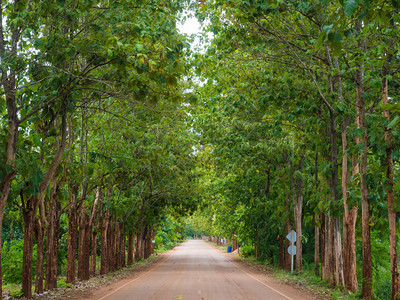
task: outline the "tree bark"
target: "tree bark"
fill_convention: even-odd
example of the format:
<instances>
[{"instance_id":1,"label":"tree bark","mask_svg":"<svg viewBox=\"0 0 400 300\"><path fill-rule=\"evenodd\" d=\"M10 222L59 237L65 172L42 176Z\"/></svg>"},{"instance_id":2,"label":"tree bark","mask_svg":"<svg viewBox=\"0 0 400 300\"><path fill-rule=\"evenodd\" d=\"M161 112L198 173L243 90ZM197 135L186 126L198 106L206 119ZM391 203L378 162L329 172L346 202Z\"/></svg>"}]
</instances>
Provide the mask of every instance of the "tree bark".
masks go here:
<instances>
[{"instance_id":1,"label":"tree bark","mask_svg":"<svg viewBox=\"0 0 400 300\"><path fill-rule=\"evenodd\" d=\"M285 207L286 213L286 235L288 235L290 231L291 233L292 227L290 223L290 217L289 219L290 212L289 203L290 193L288 193L286 199ZM287 251L287 250L290 245L289 241L285 237L285 252L284 250L285 258L285 270L290 271L291 269L291 256Z\"/></svg>"},{"instance_id":2,"label":"tree bark","mask_svg":"<svg viewBox=\"0 0 400 300\"><path fill-rule=\"evenodd\" d=\"M135 256L135 261L140 261L140 260L144 259L144 238L143 238L145 231L143 227L142 229L138 230L136 237L136 241Z\"/></svg>"},{"instance_id":3,"label":"tree bark","mask_svg":"<svg viewBox=\"0 0 400 300\"><path fill-rule=\"evenodd\" d=\"M132 231L133 232L129 232L128 237L128 247L127 252L128 250L127 257L127 262L128 266L133 264L134 257L133 248L134 232Z\"/></svg>"},{"instance_id":4,"label":"tree bark","mask_svg":"<svg viewBox=\"0 0 400 300\"><path fill-rule=\"evenodd\" d=\"M325 260L326 252L326 245L327 241L326 237L327 229L326 218L324 213L321 213L320 217L321 223L321 269L321 280L325 280L326 276L326 262L325 264L326 258Z\"/></svg>"},{"instance_id":5,"label":"tree bark","mask_svg":"<svg viewBox=\"0 0 400 300\"><path fill-rule=\"evenodd\" d=\"M126 266L126 253L125 249L126 241L126 235L123 224L121 222L120 235L120 248L121 256L120 254L121 260L120 265L122 268Z\"/></svg>"},{"instance_id":6,"label":"tree bark","mask_svg":"<svg viewBox=\"0 0 400 300\"><path fill-rule=\"evenodd\" d=\"M37 242L37 253L36 268L35 289L35 293L40 294L44 293L43 285L44 275L43 271L44 263L44 231L45 229L41 222L38 218L35 218L36 222Z\"/></svg>"},{"instance_id":7,"label":"tree bark","mask_svg":"<svg viewBox=\"0 0 400 300\"><path fill-rule=\"evenodd\" d=\"M97 244L97 228L93 229L95 225L97 219L98 209L99 203L101 202L103 194L102 195L102 190L101 188L102 184L101 184L97 187L96 196L93 205L89 221L87 234L90 235L91 232L92 243L91 262L91 263L89 271L89 277L96 274L96 270ZM89 261L89 256L88 258L88 263Z\"/></svg>"},{"instance_id":8,"label":"tree bark","mask_svg":"<svg viewBox=\"0 0 400 300\"><path fill-rule=\"evenodd\" d=\"M57 197L57 202L54 225L54 233L53 238L54 250L50 258L52 261L49 281L50 285L49 285L51 289L56 289L57 287L58 264L58 259L59 241L60 225L61 209L60 204L58 201L58 195Z\"/></svg>"},{"instance_id":9,"label":"tree bark","mask_svg":"<svg viewBox=\"0 0 400 300\"><path fill-rule=\"evenodd\" d=\"M325 233L324 238L325 243L324 248L324 269L322 273L323 277L322 279L328 282L333 285L335 282L335 268L334 245L334 222L332 216L325 215L324 229Z\"/></svg>"},{"instance_id":10,"label":"tree bark","mask_svg":"<svg viewBox=\"0 0 400 300\"><path fill-rule=\"evenodd\" d=\"M395 201L394 196L394 191L393 164L392 153L391 128L385 127L385 133L386 155L385 159L386 167L386 178L388 187L386 193L388 204L389 233L390 251L391 275L391 299L397 299L399 295L399 277L397 261L397 250L396 227L396 212L394 208ZM386 77L383 79L382 98L384 107L389 104L388 89L388 81ZM384 118L389 121L390 114L388 109L384 109Z\"/></svg>"},{"instance_id":11,"label":"tree bark","mask_svg":"<svg viewBox=\"0 0 400 300\"><path fill-rule=\"evenodd\" d=\"M344 210L343 219L343 257L344 279L346 288L354 293L358 292L357 266L356 263L356 254L355 233L358 208L355 206L349 210L347 190L348 183L350 179L350 174L348 170L347 138L346 131L346 127L343 120L342 123L342 145L343 149L342 166L342 189ZM358 173L357 161L353 160L353 175Z\"/></svg>"},{"instance_id":12,"label":"tree bark","mask_svg":"<svg viewBox=\"0 0 400 300\"><path fill-rule=\"evenodd\" d=\"M331 182L332 199L335 203L339 202L338 189L337 191L338 179L338 155L337 150L338 148L336 134L337 136L336 125L336 121L335 123L336 116L334 112L330 111L330 132L331 150L331 154L332 174L330 184ZM340 217L335 217L333 221L333 228L334 244L333 244L336 262L336 284L344 287L344 277L343 266L342 249L341 238L340 221ZM341 83L340 77L339 82Z\"/></svg>"},{"instance_id":13,"label":"tree bark","mask_svg":"<svg viewBox=\"0 0 400 300\"><path fill-rule=\"evenodd\" d=\"M91 260L90 275L93 276L97 275L96 274L96 267L97 249L97 230L95 229L92 233L92 243Z\"/></svg>"},{"instance_id":14,"label":"tree bark","mask_svg":"<svg viewBox=\"0 0 400 300\"><path fill-rule=\"evenodd\" d=\"M318 219L318 215L315 211L314 216L314 233L315 237L314 248L314 271L316 276L318 276L320 275L319 268L319 262L320 264L319 257L319 230Z\"/></svg>"},{"instance_id":15,"label":"tree bark","mask_svg":"<svg viewBox=\"0 0 400 300\"><path fill-rule=\"evenodd\" d=\"M27 202L26 206L26 210L23 211L23 216L25 228L24 231L23 259L22 275L22 290L24 297L28 298L32 298L32 265L33 243L33 238L35 217L36 211L35 203L37 203L37 199L30 198Z\"/></svg>"},{"instance_id":16,"label":"tree bark","mask_svg":"<svg viewBox=\"0 0 400 300\"><path fill-rule=\"evenodd\" d=\"M89 224L88 225L89 218L87 214L84 210L84 208L82 208L79 224L79 231L78 236L79 234L78 249L78 280L89 280L89 243L90 239Z\"/></svg>"},{"instance_id":17,"label":"tree bark","mask_svg":"<svg viewBox=\"0 0 400 300\"><path fill-rule=\"evenodd\" d=\"M108 250L108 240L109 220L109 212L107 209L104 216L104 219L102 224L101 243L101 259L100 274L103 275L108 273L109 271L109 262L108 257L109 259Z\"/></svg>"},{"instance_id":18,"label":"tree bark","mask_svg":"<svg viewBox=\"0 0 400 300\"><path fill-rule=\"evenodd\" d=\"M296 233L296 271L301 272L302 270L302 224L303 202L303 180L301 175L297 180L294 177L294 167L291 163L291 178L292 194L294 206L294 214ZM302 155L298 166L298 170L303 170L303 164L304 156Z\"/></svg>"},{"instance_id":19,"label":"tree bark","mask_svg":"<svg viewBox=\"0 0 400 300\"><path fill-rule=\"evenodd\" d=\"M58 200L57 193L57 174L54 174L52 181L52 185L50 191L50 199L48 217L47 239L46 248L46 274L45 289L49 290L53 289L57 287L57 274L53 274L54 268L57 269L57 259L54 261L54 257L59 253L56 253L56 246L58 243L58 236L56 236L57 216L57 204ZM56 265L55 267L53 266L54 262Z\"/></svg>"},{"instance_id":20,"label":"tree bark","mask_svg":"<svg viewBox=\"0 0 400 300\"><path fill-rule=\"evenodd\" d=\"M362 257L363 265L362 272L363 276L362 293L362 297L365 299L373 299L372 280L372 261L369 218L370 218L368 194L368 187L365 179L367 167L368 144L367 137L367 128L365 120L365 105L363 96L364 92L363 80L364 74L364 62L359 66L359 70L357 74L357 111L360 127L363 131L361 138L362 147L362 151L360 155L360 173L361 193L362 215Z\"/></svg>"},{"instance_id":21,"label":"tree bark","mask_svg":"<svg viewBox=\"0 0 400 300\"><path fill-rule=\"evenodd\" d=\"M67 263L67 267L66 282L71 284L75 284L76 262L76 256L75 256L77 241L77 216L76 207L78 188L76 187L72 187L71 190L69 204L69 213L68 236L68 242Z\"/></svg>"}]
</instances>

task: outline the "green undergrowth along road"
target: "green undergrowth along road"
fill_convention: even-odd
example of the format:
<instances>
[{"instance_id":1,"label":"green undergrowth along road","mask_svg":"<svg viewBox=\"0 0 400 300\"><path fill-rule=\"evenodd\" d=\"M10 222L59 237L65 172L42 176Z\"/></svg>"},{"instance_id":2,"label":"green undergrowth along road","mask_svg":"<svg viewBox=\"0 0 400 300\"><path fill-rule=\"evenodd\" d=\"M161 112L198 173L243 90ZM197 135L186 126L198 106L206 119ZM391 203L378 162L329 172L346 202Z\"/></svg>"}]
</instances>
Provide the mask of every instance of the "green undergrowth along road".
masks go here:
<instances>
[{"instance_id":1,"label":"green undergrowth along road","mask_svg":"<svg viewBox=\"0 0 400 300\"><path fill-rule=\"evenodd\" d=\"M241 248L239 254L234 256L234 260L256 267L260 270L287 284L298 287L304 290L304 289L310 292L315 296L322 299L360 299L360 296L347 291L338 287L333 287L326 282L322 280L313 273L313 269L304 268L303 273L294 272L292 275L290 272L280 269L276 266L265 261L255 259L254 256L247 256L243 248ZM220 246L213 242L208 242L218 248L220 251L227 252L227 247Z\"/></svg>"},{"instance_id":2,"label":"green undergrowth along road","mask_svg":"<svg viewBox=\"0 0 400 300\"><path fill-rule=\"evenodd\" d=\"M92 277L87 281L80 281L73 285L66 282L66 276L59 276L57 283L57 289L53 290L44 297L45 300L48 295L59 295L61 296L67 294L71 291L86 291L116 282L127 277L132 276L132 273L138 271L155 263L160 259L159 254L168 252L183 242L178 242L168 245L168 248L164 247L158 248L153 255L152 255L147 259L143 259L121 269L109 273L105 275L97 275ZM3 289L4 295L10 299L18 299L22 297L21 284L4 284ZM36 297L40 297L40 295L32 294Z\"/></svg>"}]
</instances>

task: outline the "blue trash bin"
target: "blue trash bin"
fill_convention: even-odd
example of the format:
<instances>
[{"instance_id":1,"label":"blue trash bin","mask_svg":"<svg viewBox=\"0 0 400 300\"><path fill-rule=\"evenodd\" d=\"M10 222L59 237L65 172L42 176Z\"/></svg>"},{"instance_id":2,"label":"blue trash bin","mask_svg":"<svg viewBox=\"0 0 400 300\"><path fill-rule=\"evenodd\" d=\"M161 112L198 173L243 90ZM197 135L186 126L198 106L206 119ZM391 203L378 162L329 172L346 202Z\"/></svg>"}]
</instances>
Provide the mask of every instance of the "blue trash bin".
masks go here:
<instances>
[{"instance_id":1,"label":"blue trash bin","mask_svg":"<svg viewBox=\"0 0 400 300\"><path fill-rule=\"evenodd\" d=\"M229 246L227 248L227 253L231 253L232 252L232 248L233 247Z\"/></svg>"}]
</instances>

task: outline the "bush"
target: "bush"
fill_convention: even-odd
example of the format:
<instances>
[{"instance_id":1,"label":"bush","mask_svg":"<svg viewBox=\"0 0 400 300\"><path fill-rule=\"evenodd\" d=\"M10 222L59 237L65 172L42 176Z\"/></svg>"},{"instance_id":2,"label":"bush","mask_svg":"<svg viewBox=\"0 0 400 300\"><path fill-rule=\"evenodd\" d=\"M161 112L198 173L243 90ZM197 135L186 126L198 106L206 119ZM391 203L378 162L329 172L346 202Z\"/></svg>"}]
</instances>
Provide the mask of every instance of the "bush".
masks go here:
<instances>
[{"instance_id":1,"label":"bush","mask_svg":"<svg viewBox=\"0 0 400 300\"><path fill-rule=\"evenodd\" d=\"M2 250L2 255L1 260L3 272L3 278L5 284L14 283L18 284L22 283L22 273L23 251L23 240L13 240L9 242L4 242ZM37 255L36 250L37 246L34 244L33 255L33 276L36 271L36 263Z\"/></svg>"},{"instance_id":2,"label":"bush","mask_svg":"<svg viewBox=\"0 0 400 300\"><path fill-rule=\"evenodd\" d=\"M248 246L246 245L241 247L242 256L245 257L249 257L254 256L254 247L252 246Z\"/></svg>"},{"instance_id":3,"label":"bush","mask_svg":"<svg viewBox=\"0 0 400 300\"><path fill-rule=\"evenodd\" d=\"M159 248L162 245L166 246L164 247L169 247L172 243L167 233L163 231L159 231L156 233L155 240L155 248Z\"/></svg>"}]
</instances>

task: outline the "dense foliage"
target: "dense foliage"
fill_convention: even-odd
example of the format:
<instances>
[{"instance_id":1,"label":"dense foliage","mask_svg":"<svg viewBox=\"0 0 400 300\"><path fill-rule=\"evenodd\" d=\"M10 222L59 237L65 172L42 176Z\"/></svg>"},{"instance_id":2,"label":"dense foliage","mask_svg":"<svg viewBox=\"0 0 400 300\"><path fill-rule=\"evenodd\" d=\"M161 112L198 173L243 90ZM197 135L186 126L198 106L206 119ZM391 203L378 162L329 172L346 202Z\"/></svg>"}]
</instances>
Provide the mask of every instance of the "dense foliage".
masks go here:
<instances>
[{"instance_id":1,"label":"dense foliage","mask_svg":"<svg viewBox=\"0 0 400 300\"><path fill-rule=\"evenodd\" d=\"M192 1L119 0L39 1L0 1L0 91L0 212L3 283L21 283L23 296L31 297L33 283L37 294L56 288L58 275L66 275L64 284L74 284L76 279L85 280L98 273L104 274L147 257L157 248L169 248L186 236L211 236L229 239L233 248L238 243L247 254L290 271L290 258L286 250L289 244L285 237L293 228L297 233L296 272L312 271L323 280L366 298L397 299L399 288L397 260L400 137L399 74L399 1L260 0ZM197 52L190 48L190 38L178 32L177 23L189 8L204 25L202 50Z\"/></svg>"},{"instance_id":2,"label":"dense foliage","mask_svg":"<svg viewBox=\"0 0 400 300\"><path fill-rule=\"evenodd\" d=\"M359 294L364 298L396 299L398 295L397 241L399 182L399 106L398 101L399 71L399 3L395 1L227 1L203 1L197 10L198 19L205 20L206 28L212 35L205 53L194 56L197 75L203 83L194 90L198 102L192 106L193 126L199 136L198 155L201 166L204 206L202 218L212 230L211 235L237 239L244 249L254 248L253 255L290 270L290 258L286 250L289 244L285 237L292 228L297 232L296 270L300 273L304 268L312 270L324 280Z\"/></svg>"}]
</instances>

